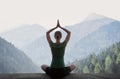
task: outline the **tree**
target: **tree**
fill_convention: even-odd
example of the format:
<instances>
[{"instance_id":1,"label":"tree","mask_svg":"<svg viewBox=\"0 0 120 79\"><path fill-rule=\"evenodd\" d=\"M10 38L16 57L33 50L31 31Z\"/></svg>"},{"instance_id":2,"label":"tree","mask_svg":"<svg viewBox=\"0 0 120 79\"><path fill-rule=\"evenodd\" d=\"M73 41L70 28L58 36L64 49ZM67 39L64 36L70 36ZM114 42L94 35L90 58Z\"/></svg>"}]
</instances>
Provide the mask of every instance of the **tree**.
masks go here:
<instances>
[{"instance_id":1,"label":"tree","mask_svg":"<svg viewBox=\"0 0 120 79\"><path fill-rule=\"evenodd\" d=\"M83 73L89 73L89 69L88 66L85 66L83 69Z\"/></svg>"},{"instance_id":2,"label":"tree","mask_svg":"<svg viewBox=\"0 0 120 79\"><path fill-rule=\"evenodd\" d=\"M94 73L94 67L95 67L91 62L88 66L90 73Z\"/></svg>"},{"instance_id":3,"label":"tree","mask_svg":"<svg viewBox=\"0 0 120 79\"><path fill-rule=\"evenodd\" d=\"M118 53L118 45L116 43L113 48L114 48L114 54L117 55L118 55L119 51Z\"/></svg>"},{"instance_id":4,"label":"tree","mask_svg":"<svg viewBox=\"0 0 120 79\"><path fill-rule=\"evenodd\" d=\"M96 56L94 52L91 56L91 62L94 66L96 63Z\"/></svg>"},{"instance_id":5,"label":"tree","mask_svg":"<svg viewBox=\"0 0 120 79\"><path fill-rule=\"evenodd\" d=\"M111 55L107 55L106 59L105 60L105 72L110 73L112 72L112 60L110 56Z\"/></svg>"},{"instance_id":6,"label":"tree","mask_svg":"<svg viewBox=\"0 0 120 79\"><path fill-rule=\"evenodd\" d=\"M96 63L94 70L94 73L100 73L101 71L101 67L99 63Z\"/></svg>"},{"instance_id":7,"label":"tree","mask_svg":"<svg viewBox=\"0 0 120 79\"><path fill-rule=\"evenodd\" d=\"M116 60L116 64L120 64L120 53L119 53Z\"/></svg>"}]
</instances>

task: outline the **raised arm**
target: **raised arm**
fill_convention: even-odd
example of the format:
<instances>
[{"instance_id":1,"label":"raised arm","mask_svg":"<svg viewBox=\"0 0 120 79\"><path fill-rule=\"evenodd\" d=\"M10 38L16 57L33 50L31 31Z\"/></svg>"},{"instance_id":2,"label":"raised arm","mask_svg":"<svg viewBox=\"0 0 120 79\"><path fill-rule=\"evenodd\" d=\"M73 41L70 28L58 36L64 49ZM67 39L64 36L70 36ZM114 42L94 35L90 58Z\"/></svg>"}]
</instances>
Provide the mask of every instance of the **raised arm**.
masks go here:
<instances>
[{"instance_id":1,"label":"raised arm","mask_svg":"<svg viewBox=\"0 0 120 79\"><path fill-rule=\"evenodd\" d=\"M47 41L50 42L52 41L50 35L51 32L57 28L57 26L53 28L46 32Z\"/></svg>"},{"instance_id":2,"label":"raised arm","mask_svg":"<svg viewBox=\"0 0 120 79\"><path fill-rule=\"evenodd\" d=\"M70 31L62 27L59 28L63 29L67 34L67 35L65 39L65 40L68 44L69 38L70 40L71 32Z\"/></svg>"},{"instance_id":3,"label":"raised arm","mask_svg":"<svg viewBox=\"0 0 120 79\"><path fill-rule=\"evenodd\" d=\"M65 40L68 44L69 38L70 40L71 32L70 31L60 26L59 21L58 19L58 27L64 30L67 34L66 38L65 39Z\"/></svg>"}]
</instances>

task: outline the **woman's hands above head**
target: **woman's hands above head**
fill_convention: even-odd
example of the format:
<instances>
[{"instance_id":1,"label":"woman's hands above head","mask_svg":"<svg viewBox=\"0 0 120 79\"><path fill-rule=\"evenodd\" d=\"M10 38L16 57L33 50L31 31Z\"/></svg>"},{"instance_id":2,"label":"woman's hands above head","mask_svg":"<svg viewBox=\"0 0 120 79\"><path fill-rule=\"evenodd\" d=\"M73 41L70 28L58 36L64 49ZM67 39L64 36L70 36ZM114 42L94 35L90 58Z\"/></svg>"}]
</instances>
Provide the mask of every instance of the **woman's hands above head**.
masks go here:
<instances>
[{"instance_id":1,"label":"woman's hands above head","mask_svg":"<svg viewBox=\"0 0 120 79\"><path fill-rule=\"evenodd\" d=\"M55 26L61 28L60 23L59 25L59 20L57 20L57 26Z\"/></svg>"}]
</instances>

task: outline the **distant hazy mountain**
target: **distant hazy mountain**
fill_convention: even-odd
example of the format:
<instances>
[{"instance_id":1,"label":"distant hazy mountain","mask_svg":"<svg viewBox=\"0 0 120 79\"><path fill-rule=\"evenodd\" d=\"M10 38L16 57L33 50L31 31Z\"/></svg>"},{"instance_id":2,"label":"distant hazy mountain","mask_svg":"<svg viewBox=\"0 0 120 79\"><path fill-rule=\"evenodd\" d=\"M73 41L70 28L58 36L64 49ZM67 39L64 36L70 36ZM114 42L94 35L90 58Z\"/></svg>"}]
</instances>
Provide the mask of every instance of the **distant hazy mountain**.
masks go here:
<instances>
[{"instance_id":1,"label":"distant hazy mountain","mask_svg":"<svg viewBox=\"0 0 120 79\"><path fill-rule=\"evenodd\" d=\"M72 56L79 58L84 57L90 54L91 53L95 52L96 54L101 51L101 50L106 48L113 44L114 43L120 41L120 23L119 21L115 21L111 23L103 26L101 27L95 31L89 34L85 37L81 39L75 44L73 49L75 50L71 50L70 54L71 52L71 55L74 51L74 55L72 55Z\"/></svg>"},{"instance_id":2,"label":"distant hazy mountain","mask_svg":"<svg viewBox=\"0 0 120 79\"><path fill-rule=\"evenodd\" d=\"M72 61L75 59L84 57L87 55L92 52L95 52L102 49L103 48L108 46L118 40L119 40L119 33L118 28L119 30L119 22L113 19L100 15L94 14L90 14L83 22L70 26L66 26L65 28L69 29L71 32L71 38L68 44L66 49L65 60L66 62L71 61ZM40 66L40 65L44 63L46 64L50 63L51 59L51 52L45 36L46 30L42 27L38 25L33 25L29 26L24 26L8 32L2 34L2 38L3 37L7 40L11 42L16 46L23 50L36 64ZM63 37L66 35L63 31ZM52 35L52 40L53 38L53 33ZM114 29L114 33L113 31L112 29ZM114 39L113 41L113 37L115 37ZM114 35L118 34L117 35L117 36ZM105 30L100 30L103 29ZM44 58L44 62L43 60ZM105 37L102 37L103 36Z\"/></svg>"},{"instance_id":3,"label":"distant hazy mountain","mask_svg":"<svg viewBox=\"0 0 120 79\"><path fill-rule=\"evenodd\" d=\"M4 40L5 39L0 38L0 73L35 73L40 72L39 68L34 64L33 63L31 60L32 59L30 59L21 51L14 47L15 46L11 44Z\"/></svg>"},{"instance_id":4,"label":"distant hazy mountain","mask_svg":"<svg viewBox=\"0 0 120 79\"><path fill-rule=\"evenodd\" d=\"M35 63L40 66L42 64L50 64L51 58L51 54L50 49L45 36L40 37L42 38L37 39L33 42L31 43L27 46L21 49L35 62Z\"/></svg>"},{"instance_id":5,"label":"distant hazy mountain","mask_svg":"<svg viewBox=\"0 0 120 79\"><path fill-rule=\"evenodd\" d=\"M93 32L100 29L102 26L104 29L104 26L110 24L115 21L115 20L99 15L93 14L91 15L90 15L81 23L76 24L72 26L67 26L65 27L71 31L71 38L68 44L66 50L65 59L66 63L68 61L72 61L74 59L78 58L79 55L83 56L81 55L82 54L76 51L78 51L82 49L83 48L79 49L76 49L75 48L77 45L78 47L76 48L80 48L79 47L81 44L80 42L79 45L78 43L81 39L86 37ZM31 43L27 46L23 48L23 49L30 58L32 58L32 60L38 64L46 63L50 63L51 58L51 54L50 49L45 36L42 37L37 39ZM43 61L42 59L44 59L44 63ZM65 34L62 35L65 36ZM33 53L34 52L36 53ZM76 46L77 43L78 45L77 44Z\"/></svg>"},{"instance_id":6,"label":"distant hazy mountain","mask_svg":"<svg viewBox=\"0 0 120 79\"><path fill-rule=\"evenodd\" d=\"M45 33L46 29L39 25L35 24L31 25L23 25L15 29L2 33L1 36L2 37L16 46L16 47L21 48L33 41L40 37Z\"/></svg>"},{"instance_id":7,"label":"distant hazy mountain","mask_svg":"<svg viewBox=\"0 0 120 79\"><path fill-rule=\"evenodd\" d=\"M71 32L71 37L68 48L68 53L70 49L71 50L73 48L74 44L76 44L81 38L85 37L89 34L93 32L101 27L103 27L105 25L112 23L114 21L116 21L112 19L104 16L93 13L94 14L90 14L83 22L76 24L72 26L68 26L65 28L68 28Z\"/></svg>"}]
</instances>

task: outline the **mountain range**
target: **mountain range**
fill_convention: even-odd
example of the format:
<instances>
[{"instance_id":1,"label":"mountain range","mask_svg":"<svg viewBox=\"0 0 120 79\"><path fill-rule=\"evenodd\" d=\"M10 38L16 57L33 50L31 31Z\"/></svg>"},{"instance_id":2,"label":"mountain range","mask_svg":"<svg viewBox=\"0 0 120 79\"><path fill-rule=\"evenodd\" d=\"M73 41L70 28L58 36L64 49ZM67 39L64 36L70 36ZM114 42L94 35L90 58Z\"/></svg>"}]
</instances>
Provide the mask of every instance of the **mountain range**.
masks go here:
<instances>
[{"instance_id":1,"label":"mountain range","mask_svg":"<svg viewBox=\"0 0 120 79\"><path fill-rule=\"evenodd\" d=\"M10 42L16 46L16 47L21 48L22 48L31 42L35 40L43 35L44 35L44 34L46 30L45 28L37 24L29 25L25 24L27 25L22 25L17 28L10 30L6 32L1 33L0 36L4 38L9 42Z\"/></svg>"},{"instance_id":2,"label":"mountain range","mask_svg":"<svg viewBox=\"0 0 120 79\"><path fill-rule=\"evenodd\" d=\"M0 73L36 73L40 72L39 67L33 63L33 61L25 54L23 53L25 52L23 52L15 47L15 46L8 42L2 38L0 38Z\"/></svg>"},{"instance_id":3,"label":"mountain range","mask_svg":"<svg viewBox=\"0 0 120 79\"><path fill-rule=\"evenodd\" d=\"M118 41L120 41L120 30L119 32L120 26L120 22L116 20L100 15L94 14L90 15L84 20L84 21L74 25L68 26L66 26L64 27L71 31L71 38L66 48L65 61L66 63L70 61L72 61L79 58L83 58L90 54L90 53L95 52L96 54L103 49L108 47L110 45ZM23 51L24 51L27 56L31 58L33 62L40 66L42 64L50 64L51 60L51 54L49 46L47 42L45 34L46 31L47 30L42 27L40 25L37 29L33 29L35 26L28 27L30 26L28 26L27 28L32 28L32 32L32 34L27 36L26 33L31 33L31 30L23 31L22 32L20 28L16 29L18 30L15 29L8 32L4 33L1 34L2 37L11 42L16 46L17 46ZM10 41L10 40L8 39L10 35L11 36L13 40ZM19 45L19 43L14 42L16 41L20 42L24 45ZM66 34L61 30L63 35L63 38ZM15 32L13 34L16 33L16 34L17 35L13 36L11 32ZM23 41L19 39L24 39L22 38L26 38L26 41ZM40 29L43 28L43 31L38 30L38 28ZM39 31L37 33L33 33L37 30ZM15 31L19 31L19 34L17 33ZM35 35L37 35L37 37L32 37ZM52 35L52 41L53 39L53 33ZM31 41L29 43L29 40L33 40ZM23 29L25 28L27 27L23 27ZM21 34L24 33L23 35ZM65 39L61 39L63 40ZM42 35L39 35L40 34ZM18 37L20 38L17 38ZM32 38L34 39L31 39Z\"/></svg>"},{"instance_id":4,"label":"mountain range","mask_svg":"<svg viewBox=\"0 0 120 79\"><path fill-rule=\"evenodd\" d=\"M118 21L112 21L114 22L105 25L101 27L93 32L89 34L85 37L81 39L75 44L73 48L75 50L71 50L70 53L75 52L76 54L77 55L72 55L70 56L75 56L77 58L85 57L91 53L95 52L93 53L97 54L104 49L105 49L111 45L115 43L120 41L120 30L119 32L120 26L120 22Z\"/></svg>"}]
</instances>

